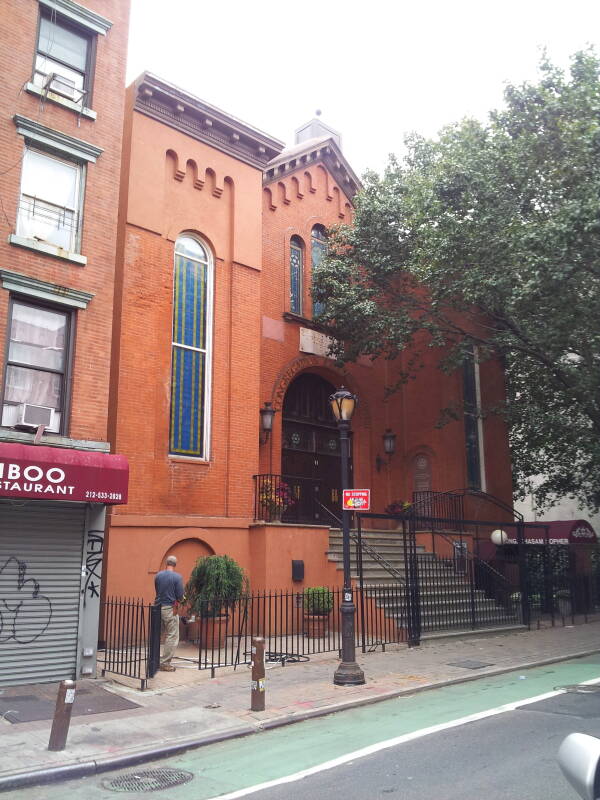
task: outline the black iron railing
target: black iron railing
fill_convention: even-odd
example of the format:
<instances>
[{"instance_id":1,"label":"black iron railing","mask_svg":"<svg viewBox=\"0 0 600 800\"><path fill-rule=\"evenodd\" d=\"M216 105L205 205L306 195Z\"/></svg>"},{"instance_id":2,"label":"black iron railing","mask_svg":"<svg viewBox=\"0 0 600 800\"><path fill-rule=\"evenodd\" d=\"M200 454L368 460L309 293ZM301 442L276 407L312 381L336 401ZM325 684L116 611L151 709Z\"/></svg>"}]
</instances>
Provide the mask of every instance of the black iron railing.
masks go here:
<instances>
[{"instance_id":1,"label":"black iron railing","mask_svg":"<svg viewBox=\"0 0 600 800\"><path fill-rule=\"evenodd\" d=\"M331 525L333 517L329 507L334 499L341 505L341 499L331 497L337 490L327 487L322 480L270 473L253 476L255 487L254 519L269 522L281 522L293 524L297 523Z\"/></svg>"},{"instance_id":2,"label":"black iron railing","mask_svg":"<svg viewBox=\"0 0 600 800\"><path fill-rule=\"evenodd\" d=\"M159 667L160 645L160 607L152 604L146 604L141 599L118 598L113 597L106 600L103 604L104 636L105 648L102 675L108 672L140 680L142 689L146 688L147 680L153 677Z\"/></svg>"},{"instance_id":3,"label":"black iron railing","mask_svg":"<svg viewBox=\"0 0 600 800\"><path fill-rule=\"evenodd\" d=\"M216 617L195 616L186 619L187 639L198 643L198 669L211 669L212 675L220 667L248 664L251 660L251 641L253 636L265 637L267 660L284 664L304 660L318 653L339 652L341 648L341 613L342 589L338 587L324 588L326 608L313 610L305 592L287 591L264 591L249 594L224 613ZM403 605L404 588L398 584L354 589L356 609L355 644L365 652L387 644L404 642L406 638Z\"/></svg>"}]
</instances>

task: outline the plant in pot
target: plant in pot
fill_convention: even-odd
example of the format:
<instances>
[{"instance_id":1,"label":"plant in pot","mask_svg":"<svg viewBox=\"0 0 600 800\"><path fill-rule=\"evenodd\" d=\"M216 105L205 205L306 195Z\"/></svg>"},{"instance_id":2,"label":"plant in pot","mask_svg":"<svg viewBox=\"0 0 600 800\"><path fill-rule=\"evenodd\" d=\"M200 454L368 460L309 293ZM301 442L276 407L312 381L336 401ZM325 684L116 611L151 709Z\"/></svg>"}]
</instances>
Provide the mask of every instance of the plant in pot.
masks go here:
<instances>
[{"instance_id":1,"label":"plant in pot","mask_svg":"<svg viewBox=\"0 0 600 800\"><path fill-rule=\"evenodd\" d=\"M278 481L271 477L267 477L261 484L259 491L259 503L265 518L269 522L281 520L282 516L288 508L292 506L297 502L292 487L282 480Z\"/></svg>"},{"instance_id":2,"label":"plant in pot","mask_svg":"<svg viewBox=\"0 0 600 800\"><path fill-rule=\"evenodd\" d=\"M198 616L200 623L200 641L203 648L220 649L224 642L229 611L248 594L248 580L243 568L233 559L226 555L213 555L198 559L192 571L185 590L189 612Z\"/></svg>"},{"instance_id":3,"label":"plant in pot","mask_svg":"<svg viewBox=\"0 0 600 800\"><path fill-rule=\"evenodd\" d=\"M405 514L411 509L412 505L409 501L396 500L388 504L384 509L384 513L395 516ZM402 520L396 520L393 524L400 529L402 528Z\"/></svg>"},{"instance_id":4,"label":"plant in pot","mask_svg":"<svg viewBox=\"0 0 600 800\"><path fill-rule=\"evenodd\" d=\"M322 638L325 634L328 628L328 620L333 607L333 593L327 587L321 586L315 587L306 587L303 593L303 605L305 613L305 633L311 638Z\"/></svg>"}]
</instances>

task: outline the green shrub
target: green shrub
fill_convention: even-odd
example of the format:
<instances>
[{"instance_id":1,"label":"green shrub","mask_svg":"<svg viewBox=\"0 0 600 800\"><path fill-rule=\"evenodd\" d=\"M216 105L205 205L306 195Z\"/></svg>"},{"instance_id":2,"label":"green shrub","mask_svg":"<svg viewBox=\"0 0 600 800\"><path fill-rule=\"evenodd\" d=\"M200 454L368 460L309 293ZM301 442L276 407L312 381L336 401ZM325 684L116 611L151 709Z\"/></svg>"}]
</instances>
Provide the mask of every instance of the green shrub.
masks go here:
<instances>
[{"instance_id":1,"label":"green shrub","mask_svg":"<svg viewBox=\"0 0 600 800\"><path fill-rule=\"evenodd\" d=\"M329 614L333 607L333 593L326 587L321 586L317 587L307 587L303 593L303 607L308 614L324 616Z\"/></svg>"},{"instance_id":2,"label":"green shrub","mask_svg":"<svg viewBox=\"0 0 600 800\"><path fill-rule=\"evenodd\" d=\"M227 555L214 555L198 559L186 587L186 596L190 611L204 617L214 617L231 608L248 593L248 581L243 569L237 562Z\"/></svg>"}]
</instances>

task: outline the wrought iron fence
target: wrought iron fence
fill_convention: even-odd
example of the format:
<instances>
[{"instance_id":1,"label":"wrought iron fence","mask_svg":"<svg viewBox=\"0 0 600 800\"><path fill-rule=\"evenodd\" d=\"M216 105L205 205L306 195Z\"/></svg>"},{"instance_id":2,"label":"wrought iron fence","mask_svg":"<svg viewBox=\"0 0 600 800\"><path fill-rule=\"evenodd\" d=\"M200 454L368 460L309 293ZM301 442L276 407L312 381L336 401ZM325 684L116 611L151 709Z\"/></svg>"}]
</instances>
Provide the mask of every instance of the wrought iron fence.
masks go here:
<instances>
[{"instance_id":1,"label":"wrought iron fence","mask_svg":"<svg viewBox=\"0 0 600 800\"><path fill-rule=\"evenodd\" d=\"M326 487L321 480L268 473L253 476L255 488L254 519L269 522L280 522L330 525L335 522L335 516L329 507L331 503L331 488Z\"/></svg>"},{"instance_id":2,"label":"wrought iron fence","mask_svg":"<svg viewBox=\"0 0 600 800\"><path fill-rule=\"evenodd\" d=\"M159 665L160 647L160 606L144 603L141 599L119 598L112 597L103 602L104 637L105 647L102 675L108 672L140 680L142 689L146 688L147 680L155 675Z\"/></svg>"},{"instance_id":3,"label":"wrought iron fence","mask_svg":"<svg viewBox=\"0 0 600 800\"><path fill-rule=\"evenodd\" d=\"M302 660L319 653L339 652L341 648L341 613L342 589L338 587L323 587L322 592L317 592L318 603L305 592L283 591L267 591L248 594L225 613L216 617L195 616L186 620L188 640L198 643L198 669L211 669L212 675L218 667L243 665L251 662L251 641L254 636L265 637L266 660L283 664ZM392 643L400 643L406 640L404 603L405 587L399 584L356 588L354 598L356 607L355 644L365 652Z\"/></svg>"}]
</instances>

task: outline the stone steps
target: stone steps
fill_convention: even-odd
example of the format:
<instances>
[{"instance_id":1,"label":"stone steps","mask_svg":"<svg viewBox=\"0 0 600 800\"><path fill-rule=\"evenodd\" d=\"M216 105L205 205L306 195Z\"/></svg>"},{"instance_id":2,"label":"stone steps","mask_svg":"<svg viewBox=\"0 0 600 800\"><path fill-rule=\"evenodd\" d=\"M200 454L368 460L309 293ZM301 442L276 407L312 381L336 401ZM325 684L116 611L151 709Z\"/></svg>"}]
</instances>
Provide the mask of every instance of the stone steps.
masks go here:
<instances>
[{"instance_id":1,"label":"stone steps","mask_svg":"<svg viewBox=\"0 0 600 800\"><path fill-rule=\"evenodd\" d=\"M468 577L455 571L455 562L451 559L443 559L419 546L417 550L420 577L419 584L422 630L430 632L462 627L467 630L472 627L472 600ZM405 616L404 610L405 600L404 596L405 554L401 536L395 531L370 531L362 531L362 540L374 550L400 575L400 579L394 576L364 548L362 557L363 569L363 585L367 591L372 586L377 606L382 609L387 618L396 620L400 626ZM511 624L511 616L492 598L486 597L482 590L476 589L474 595L476 625L489 627ZM329 561L335 563L338 570L343 570L342 532L331 529L327 554ZM355 582L359 581L355 542L351 542L351 572ZM387 585L389 593L384 592Z\"/></svg>"}]
</instances>

